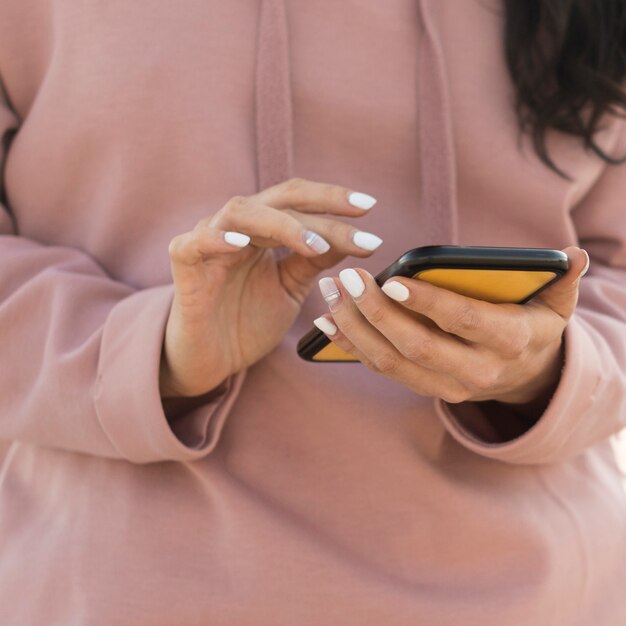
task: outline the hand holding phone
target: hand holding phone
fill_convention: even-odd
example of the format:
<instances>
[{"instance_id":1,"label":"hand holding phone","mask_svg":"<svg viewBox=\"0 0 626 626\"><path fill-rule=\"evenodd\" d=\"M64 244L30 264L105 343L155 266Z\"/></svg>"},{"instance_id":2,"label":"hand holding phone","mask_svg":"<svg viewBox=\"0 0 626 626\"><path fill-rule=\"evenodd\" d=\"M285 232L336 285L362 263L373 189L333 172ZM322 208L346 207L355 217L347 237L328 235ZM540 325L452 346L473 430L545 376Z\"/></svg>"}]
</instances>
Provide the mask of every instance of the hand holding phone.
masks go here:
<instances>
[{"instance_id":1,"label":"hand holding phone","mask_svg":"<svg viewBox=\"0 0 626 626\"><path fill-rule=\"evenodd\" d=\"M573 246L561 251L506 249L431 248L426 264L407 262L414 255L399 260L376 278L362 269L343 269L338 277L323 277L320 286L330 310L324 335L349 358L336 359L334 353L326 354L329 342L310 355L319 359L361 361L369 370L395 380L420 395L440 398L450 403L490 401L512 404L526 416L538 417L558 385L563 367L565 330L576 307L580 279L588 266L588 257L584 250ZM445 270L425 276L461 277L455 288L460 291L473 284L468 278L479 276L478 288L494 301L452 291L456 278L443 288L422 278L412 278L428 269ZM493 283L484 279L483 271L504 273L506 280ZM518 280L524 276L537 279L533 284ZM398 266L406 268L405 276L399 276ZM308 345L302 340L300 347L301 354ZM399 277L383 284L391 274ZM423 262L424 249L416 252ZM395 291L387 288L396 282ZM523 289L516 288L521 281Z\"/></svg>"},{"instance_id":2,"label":"hand holding phone","mask_svg":"<svg viewBox=\"0 0 626 626\"><path fill-rule=\"evenodd\" d=\"M525 303L566 273L568 266L568 259L565 253L558 250L534 248L453 246L426 246L409 250L374 278L379 286L394 276L402 276L423 280L463 295L495 303ZM299 340L297 348L298 354L306 360L318 362L357 362L354 358L333 344L324 333L315 327Z\"/></svg>"}]
</instances>

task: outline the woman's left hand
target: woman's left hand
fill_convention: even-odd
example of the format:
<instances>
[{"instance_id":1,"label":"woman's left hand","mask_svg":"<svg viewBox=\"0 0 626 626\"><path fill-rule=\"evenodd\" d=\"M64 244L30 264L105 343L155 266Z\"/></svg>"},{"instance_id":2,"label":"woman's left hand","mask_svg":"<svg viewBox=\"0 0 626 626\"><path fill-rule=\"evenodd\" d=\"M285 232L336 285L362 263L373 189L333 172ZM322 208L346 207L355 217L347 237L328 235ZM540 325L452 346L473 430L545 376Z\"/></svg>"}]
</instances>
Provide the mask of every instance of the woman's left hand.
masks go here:
<instances>
[{"instance_id":1,"label":"woman's left hand","mask_svg":"<svg viewBox=\"0 0 626 626\"><path fill-rule=\"evenodd\" d=\"M365 364L369 369L396 380L418 393L453 403L490 400L523 405L535 402L558 385L563 362L562 335L577 303L579 281L588 266L588 254L576 246L564 249L569 258L569 270L563 277L526 304L495 304L463 296L420 280L400 277L391 278L380 288L370 274L362 269L346 269L339 273L339 280L327 277L320 280L320 289L332 313L315 320L315 324L340 348Z\"/></svg>"}]
</instances>

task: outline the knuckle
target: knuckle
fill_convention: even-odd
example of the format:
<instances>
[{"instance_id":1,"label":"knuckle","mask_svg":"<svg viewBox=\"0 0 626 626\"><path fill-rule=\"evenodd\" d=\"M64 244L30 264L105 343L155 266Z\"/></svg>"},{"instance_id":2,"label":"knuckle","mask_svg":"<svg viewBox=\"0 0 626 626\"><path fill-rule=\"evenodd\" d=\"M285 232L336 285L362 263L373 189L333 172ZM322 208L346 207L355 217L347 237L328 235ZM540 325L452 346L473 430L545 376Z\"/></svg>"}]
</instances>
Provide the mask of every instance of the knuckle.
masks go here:
<instances>
[{"instance_id":1,"label":"knuckle","mask_svg":"<svg viewBox=\"0 0 626 626\"><path fill-rule=\"evenodd\" d=\"M487 391L493 388L497 380L497 376L495 370L491 368L478 368L473 374L471 380L472 386L476 389L482 391Z\"/></svg>"},{"instance_id":2,"label":"knuckle","mask_svg":"<svg viewBox=\"0 0 626 626\"><path fill-rule=\"evenodd\" d=\"M168 246L168 253L172 261L179 261L182 259L185 246L185 239L183 235L176 235L170 242Z\"/></svg>"},{"instance_id":3,"label":"knuckle","mask_svg":"<svg viewBox=\"0 0 626 626\"><path fill-rule=\"evenodd\" d=\"M424 337L415 337L405 342L402 347L401 352L408 360L415 362L419 362L427 365L432 363L436 360L437 350L434 340L432 338Z\"/></svg>"},{"instance_id":4,"label":"knuckle","mask_svg":"<svg viewBox=\"0 0 626 626\"><path fill-rule=\"evenodd\" d=\"M471 396L468 390L462 387L458 387L453 389L447 390L441 397L444 401L450 404L458 404L469 400Z\"/></svg>"},{"instance_id":5,"label":"knuckle","mask_svg":"<svg viewBox=\"0 0 626 626\"><path fill-rule=\"evenodd\" d=\"M283 229L292 229L301 233L306 227L300 219L293 214L273 207L268 207L266 212L268 222L274 223L274 224ZM312 230L316 232L314 227Z\"/></svg>"},{"instance_id":6,"label":"knuckle","mask_svg":"<svg viewBox=\"0 0 626 626\"><path fill-rule=\"evenodd\" d=\"M369 370L376 373L380 373L379 372L372 361L368 358L364 356L360 356L359 359L362 364Z\"/></svg>"},{"instance_id":7,"label":"knuckle","mask_svg":"<svg viewBox=\"0 0 626 626\"><path fill-rule=\"evenodd\" d=\"M477 330L480 326L480 317L473 306L468 303L463 303L457 307L450 317L446 330L454 334Z\"/></svg>"},{"instance_id":8,"label":"knuckle","mask_svg":"<svg viewBox=\"0 0 626 626\"><path fill-rule=\"evenodd\" d=\"M394 372L398 369L399 361L398 357L389 351L385 351L378 355L372 359L373 365L376 371L382 374L390 374Z\"/></svg>"},{"instance_id":9,"label":"knuckle","mask_svg":"<svg viewBox=\"0 0 626 626\"><path fill-rule=\"evenodd\" d=\"M345 319L347 320L342 320L340 326L340 330L343 335L348 336L352 335L356 330L354 322L349 319Z\"/></svg>"},{"instance_id":10,"label":"knuckle","mask_svg":"<svg viewBox=\"0 0 626 626\"><path fill-rule=\"evenodd\" d=\"M348 193L348 189L346 188L327 183L320 183L320 189L319 187L320 194L326 202L345 201L347 197Z\"/></svg>"},{"instance_id":11,"label":"knuckle","mask_svg":"<svg viewBox=\"0 0 626 626\"><path fill-rule=\"evenodd\" d=\"M282 187L284 191L290 194L297 194L301 192L307 181L299 177L293 177L288 179L282 183Z\"/></svg>"},{"instance_id":12,"label":"knuckle","mask_svg":"<svg viewBox=\"0 0 626 626\"><path fill-rule=\"evenodd\" d=\"M508 335L505 341L505 346L504 348L505 356L512 358L517 358L523 355L529 347L530 339L530 334L522 330L517 333L512 333Z\"/></svg>"},{"instance_id":13,"label":"knuckle","mask_svg":"<svg viewBox=\"0 0 626 626\"><path fill-rule=\"evenodd\" d=\"M242 211L247 203L247 198L243 196L234 196L229 199L224 207L224 209L227 213L234 214Z\"/></svg>"},{"instance_id":14,"label":"knuckle","mask_svg":"<svg viewBox=\"0 0 626 626\"><path fill-rule=\"evenodd\" d=\"M425 289L420 295L420 305L423 312L427 314L435 311L437 303L437 293L433 290L429 289Z\"/></svg>"},{"instance_id":15,"label":"knuckle","mask_svg":"<svg viewBox=\"0 0 626 626\"><path fill-rule=\"evenodd\" d=\"M329 220L324 220L323 229L318 227L317 233L319 231L321 235L323 230L324 237L329 237L336 241L340 241L344 238L345 232L350 228L345 224L337 221Z\"/></svg>"},{"instance_id":16,"label":"knuckle","mask_svg":"<svg viewBox=\"0 0 626 626\"><path fill-rule=\"evenodd\" d=\"M385 310L382 306L376 305L368 307L367 313L367 317L371 324L375 326L381 323L384 319L386 315Z\"/></svg>"},{"instance_id":17,"label":"knuckle","mask_svg":"<svg viewBox=\"0 0 626 626\"><path fill-rule=\"evenodd\" d=\"M288 237L298 239L302 237L302 225L294 218L281 212L275 211L271 211L268 215L262 226L264 236L278 240Z\"/></svg>"},{"instance_id":18,"label":"knuckle","mask_svg":"<svg viewBox=\"0 0 626 626\"><path fill-rule=\"evenodd\" d=\"M200 230L206 227L211 225L211 222L213 218L211 215L211 217L207 217L200 219L197 223L194 228L194 230Z\"/></svg>"}]
</instances>

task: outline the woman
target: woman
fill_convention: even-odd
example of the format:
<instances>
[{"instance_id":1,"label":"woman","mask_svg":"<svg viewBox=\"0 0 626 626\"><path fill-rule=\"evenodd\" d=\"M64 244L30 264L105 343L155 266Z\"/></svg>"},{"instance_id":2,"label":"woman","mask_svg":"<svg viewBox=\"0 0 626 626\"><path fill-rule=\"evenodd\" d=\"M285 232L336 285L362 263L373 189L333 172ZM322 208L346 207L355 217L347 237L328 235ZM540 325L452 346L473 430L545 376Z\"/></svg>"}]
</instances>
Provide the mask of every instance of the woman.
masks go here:
<instances>
[{"instance_id":1,"label":"woman","mask_svg":"<svg viewBox=\"0 0 626 626\"><path fill-rule=\"evenodd\" d=\"M56 3L10 0L0 7L0 68L6 100L0 116L5 141L4 204L0 216L1 437L8 442L0 483L0 624L38 624L481 624L623 624L626 617L626 500L608 438L626 419L626 169L611 162L626 154L623 81L626 8L621 0L528 1L242 1L140 2ZM382 292L370 277L411 247L433 243L561 248L569 254L570 271L530 305L489 305L404 279ZM318 317L334 341L367 364L314 364L298 359L295 343ZM342 303L329 312L315 286L318 279L340 293ZM426 313L439 327L418 322L410 310Z\"/></svg>"}]
</instances>

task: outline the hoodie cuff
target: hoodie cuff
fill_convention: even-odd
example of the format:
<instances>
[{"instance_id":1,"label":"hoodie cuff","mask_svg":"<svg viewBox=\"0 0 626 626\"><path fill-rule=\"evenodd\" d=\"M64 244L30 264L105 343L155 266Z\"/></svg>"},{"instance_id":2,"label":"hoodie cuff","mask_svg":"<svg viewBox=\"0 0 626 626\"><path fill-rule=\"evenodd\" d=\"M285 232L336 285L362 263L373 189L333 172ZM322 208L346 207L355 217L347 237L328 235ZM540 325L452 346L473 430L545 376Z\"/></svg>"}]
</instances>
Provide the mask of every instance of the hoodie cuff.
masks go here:
<instances>
[{"instance_id":1,"label":"hoodie cuff","mask_svg":"<svg viewBox=\"0 0 626 626\"><path fill-rule=\"evenodd\" d=\"M593 403L596 390L602 380L602 368L594 345L580 320L574 315L569 321L564 333L564 364L557 388L540 418L530 427L524 425L520 416L500 405L499 411L492 407L488 414L476 403L468 402L454 405L437 398L435 402L435 409L447 430L455 440L469 450L485 457L514 464L537 464L562 460L560 451L565 448L573 430L580 426L581 419ZM498 440L499 434L508 430L522 434L504 441Z\"/></svg>"},{"instance_id":2,"label":"hoodie cuff","mask_svg":"<svg viewBox=\"0 0 626 626\"><path fill-rule=\"evenodd\" d=\"M245 370L229 377L219 388L196 398L187 406L180 404L170 422L165 412L159 389L159 368L164 334L174 292L172 284L139 291L119 302L110 313L103 328L94 401L100 424L121 457L136 463L163 461L192 461L203 457L215 447L225 420L241 388L245 375Z\"/></svg>"}]
</instances>

